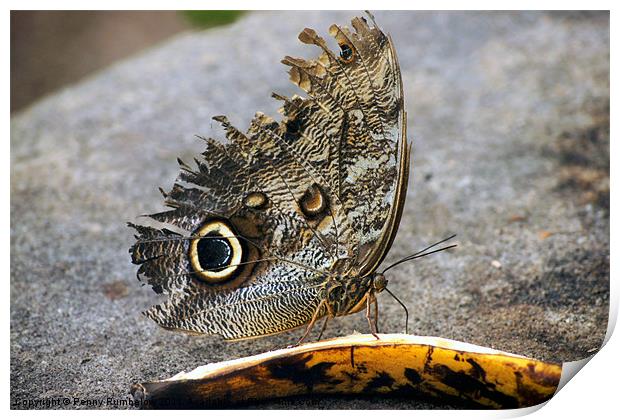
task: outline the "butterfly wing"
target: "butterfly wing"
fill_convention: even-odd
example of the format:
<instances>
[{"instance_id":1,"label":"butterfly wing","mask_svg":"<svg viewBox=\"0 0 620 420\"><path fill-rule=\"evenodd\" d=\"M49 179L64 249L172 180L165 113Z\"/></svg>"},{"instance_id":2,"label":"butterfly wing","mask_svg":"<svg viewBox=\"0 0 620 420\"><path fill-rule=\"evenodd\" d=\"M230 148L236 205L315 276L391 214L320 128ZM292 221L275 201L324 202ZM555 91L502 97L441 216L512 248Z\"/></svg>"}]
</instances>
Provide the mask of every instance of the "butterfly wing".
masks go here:
<instances>
[{"instance_id":1,"label":"butterfly wing","mask_svg":"<svg viewBox=\"0 0 620 420\"><path fill-rule=\"evenodd\" d=\"M196 171L182 163L180 175L172 190L166 194L166 202L173 210L151 215L150 219L168 226L163 229L147 226L132 225L138 232L136 244L130 250L133 262L141 265L137 275L145 277L155 291L169 293L169 300L146 311L146 315L164 327L198 333L218 334L227 339L251 338L272 334L308 323L319 304L319 293L326 276L323 271L331 266L333 259L328 243L332 238L333 225L319 228L301 215L295 198L303 195L305 191L294 185L304 184L303 174L266 134L272 122L263 116L257 114L247 136L232 127L225 118L218 118L225 126L230 143L225 146L209 139ZM234 264L224 260L224 269L210 265L208 257L218 261L209 250L218 246L221 240L240 259ZM234 269L223 275L230 268Z\"/></svg>"},{"instance_id":2,"label":"butterfly wing","mask_svg":"<svg viewBox=\"0 0 620 420\"><path fill-rule=\"evenodd\" d=\"M335 143L335 151L331 155L330 192L341 205L343 216L347 219L342 228L347 232L348 254L353 258L352 267L357 275L364 276L376 270L392 244L402 214L407 188L411 148L406 139L406 118L400 70L392 40L375 25L371 28L364 18L353 18L352 23L355 32L337 25L330 26L330 33L339 44L341 51L337 54L330 50L326 42L311 29L306 29L298 36L302 42L320 47L323 52L317 60L306 60L287 57L282 62L290 66L290 79L308 94L309 99L297 100L295 115L303 114L308 121L308 149L318 142L325 148ZM320 163L323 156L319 153L314 156Z\"/></svg>"},{"instance_id":3,"label":"butterfly wing","mask_svg":"<svg viewBox=\"0 0 620 420\"><path fill-rule=\"evenodd\" d=\"M193 168L180 161L181 172L171 191L165 194L165 202L172 210L148 216L152 221L163 226L131 226L137 230L137 241L130 251L134 264L140 264L139 277L144 277L156 292L169 294L168 300L149 309L145 314L164 327L198 333L218 334L227 339L250 338L273 334L309 323L324 297L324 286L331 273L353 268L360 272L371 272L380 262L389 248L400 217L408 169L409 148L404 139L405 123L400 75L391 41L376 26L371 29L364 20L355 18L352 22L356 32L335 26L329 29L341 47L340 56L335 55L314 31L306 28L300 35L300 41L320 45L324 52L318 60L309 61L287 57L282 61L290 67L291 80L308 93L309 98L273 96L284 102L280 123L258 112L245 134L234 128L225 117L216 117L226 130L227 145L206 138L206 150Z\"/></svg>"}]
</instances>

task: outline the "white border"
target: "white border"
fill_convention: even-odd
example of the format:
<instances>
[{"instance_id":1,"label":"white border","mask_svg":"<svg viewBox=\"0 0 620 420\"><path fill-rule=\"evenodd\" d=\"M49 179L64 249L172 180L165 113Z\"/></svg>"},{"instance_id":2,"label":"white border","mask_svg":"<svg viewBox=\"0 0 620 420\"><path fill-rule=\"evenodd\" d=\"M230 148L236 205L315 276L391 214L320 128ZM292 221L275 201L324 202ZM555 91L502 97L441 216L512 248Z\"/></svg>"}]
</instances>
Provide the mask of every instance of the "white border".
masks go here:
<instances>
[{"instance_id":1,"label":"white border","mask_svg":"<svg viewBox=\"0 0 620 420\"><path fill-rule=\"evenodd\" d=\"M471 1L465 2L437 0L431 2L384 0L380 2L358 1L336 1L315 0L311 2L271 1L252 2L235 0L223 2L184 0L174 2L113 0L84 2L76 1L27 1L9 1L5 15L4 46L5 55L10 51L10 23L9 10L65 9L82 10L86 8L93 10L139 9L150 10L233 9L289 9L293 8L338 9L358 10L367 8L372 10L387 9L408 9L412 8L424 10L461 9L466 6L475 10L492 9L510 10L515 9L538 9L547 10L570 9L588 9L611 10L611 45L616 47L615 14L612 1L531 1ZM606 346L583 369L576 380L572 380L542 409L535 411L532 415L538 418L574 417L609 418L606 414L617 411L617 379L620 373L616 355L620 354L620 345L617 338L611 335L618 315L618 283L615 278L615 265L611 262L611 314ZM498 412L492 411L439 411L415 412L416 417L429 418L499 418L521 416L533 409L524 409ZM5 176L1 185L3 197L10 198L10 143L10 119L5 119L5 140L2 144L5 163L2 167ZM5 247L0 254L6 271L9 266L9 244L10 228L8 201L2 208L4 214L2 231L5 235ZM63 412L11 411L12 415L22 417L48 416L53 417L82 417L83 413L76 411ZM9 347L7 342L4 347L4 392L6 410L10 406ZM9 68L7 59L4 69L5 117L10 115ZM4 337L9 337L10 293L4 293L5 306L3 327ZM113 411L111 415L153 416L162 418L170 413L123 412ZM291 415L287 412L264 411L250 414L280 418ZM612 215L611 226L612 251L617 237L617 228ZM358 418L373 418L376 414L369 411L350 413ZM617 194L611 191L611 209L618 209ZM108 417L110 412L94 411L87 415L95 417ZM294 415L306 418L316 415L311 411L300 411ZM184 412L182 416L203 417L205 412ZM611 69L616 68L617 56L613 50L611 58ZM618 147L611 141L611 156L618 156ZM615 169L611 167L611 184L615 185ZM614 117L617 113L612 104L612 134ZM209 413L213 416L232 414L228 413ZM612 75L612 99L615 88ZM394 415L411 415L395 411ZM4 286L9 288L8 278Z\"/></svg>"}]
</instances>

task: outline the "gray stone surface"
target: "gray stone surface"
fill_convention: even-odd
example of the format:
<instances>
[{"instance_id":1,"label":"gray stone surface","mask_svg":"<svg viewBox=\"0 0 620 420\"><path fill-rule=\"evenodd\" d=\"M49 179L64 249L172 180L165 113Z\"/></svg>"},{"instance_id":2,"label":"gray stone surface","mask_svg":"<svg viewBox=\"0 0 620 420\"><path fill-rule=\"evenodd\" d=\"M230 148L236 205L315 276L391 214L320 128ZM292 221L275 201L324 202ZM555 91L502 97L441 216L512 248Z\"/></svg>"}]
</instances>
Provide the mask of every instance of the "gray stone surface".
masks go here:
<instances>
[{"instance_id":1,"label":"gray stone surface","mask_svg":"<svg viewBox=\"0 0 620 420\"><path fill-rule=\"evenodd\" d=\"M442 336L552 361L578 360L598 349L606 332L609 290L609 14L513 13L436 13L376 12L378 23L394 37L404 79L410 132L414 140L413 175L401 228L387 261L393 261L451 233L458 233L458 249L395 268L389 275L391 287L410 308L410 327L415 334ZM134 238L124 224L139 215L163 209L157 185L169 189L177 173L176 156L188 161L203 147L194 134L222 136L209 117L226 113L237 126L245 128L256 109L274 115L278 103L268 97L271 92L296 93L279 61L284 54L314 56L315 50L296 41L296 34L307 25L325 34L330 23L348 23L351 12L257 12L226 28L183 35L42 100L11 120L11 403L27 398L63 397L127 399L131 382L162 378L206 363L240 357L293 343L299 331L254 341L227 343L215 337L188 336L160 329L139 313L159 298L147 287L139 287L127 251ZM411 401L389 398L335 398L309 397L256 405L261 408L417 408L448 407L439 401ZM381 328L392 333L403 330L403 310L388 296L380 296ZM327 337L368 330L362 313L331 322Z\"/></svg>"}]
</instances>

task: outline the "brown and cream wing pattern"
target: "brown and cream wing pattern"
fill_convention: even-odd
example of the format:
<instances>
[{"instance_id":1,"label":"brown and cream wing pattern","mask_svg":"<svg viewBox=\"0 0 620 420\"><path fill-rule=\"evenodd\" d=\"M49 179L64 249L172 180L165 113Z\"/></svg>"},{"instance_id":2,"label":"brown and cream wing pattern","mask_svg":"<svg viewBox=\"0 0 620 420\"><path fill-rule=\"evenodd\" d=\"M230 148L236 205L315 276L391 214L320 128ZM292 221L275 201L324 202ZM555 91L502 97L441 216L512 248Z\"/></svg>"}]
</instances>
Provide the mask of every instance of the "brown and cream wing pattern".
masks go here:
<instances>
[{"instance_id":1,"label":"brown and cream wing pattern","mask_svg":"<svg viewBox=\"0 0 620 420\"><path fill-rule=\"evenodd\" d=\"M309 61L287 57L282 61L290 67L290 79L306 93L308 97L272 95L282 102L282 120L278 121L258 112L245 133L233 127L225 117L214 117L225 128L228 144L205 138L206 148L193 167L180 161L181 171L171 191L164 194L166 204L171 210L149 215L150 225L131 225L137 232L137 240L130 250L133 262L140 265L138 275L151 285L156 292L168 294L168 300L147 310L146 315L164 327L205 334L218 334L229 340L265 336L307 324L319 306L328 276L344 270L358 272L375 269L389 248L400 214L403 179L405 187L409 148L404 137L404 112L399 68L390 39L375 25L371 28L363 17L352 20L354 32L334 25L329 29L341 48L337 54L311 29L306 29L298 36L302 42L318 45L323 51L318 59Z\"/></svg>"},{"instance_id":2,"label":"brown and cream wing pattern","mask_svg":"<svg viewBox=\"0 0 620 420\"><path fill-rule=\"evenodd\" d=\"M311 128L326 127L310 138L307 145L300 141L300 147L311 147L319 137L326 148L335 143L331 161L332 196L336 196L347 221L343 226L347 233L349 256L353 258L353 267L362 275L368 274L378 267L392 242L402 211L408 178L410 148L406 140L406 118L399 65L391 39L375 25L371 28L364 18L353 18L352 23L355 33L347 28L332 24L329 31L341 47L338 55L330 50L325 40L312 29L305 29L298 38L303 42L317 46L323 51L316 61L286 57L282 62L291 67L289 73L292 81L308 94L309 98L297 101L301 104L316 111L311 114L317 122L309 124Z\"/></svg>"}]
</instances>

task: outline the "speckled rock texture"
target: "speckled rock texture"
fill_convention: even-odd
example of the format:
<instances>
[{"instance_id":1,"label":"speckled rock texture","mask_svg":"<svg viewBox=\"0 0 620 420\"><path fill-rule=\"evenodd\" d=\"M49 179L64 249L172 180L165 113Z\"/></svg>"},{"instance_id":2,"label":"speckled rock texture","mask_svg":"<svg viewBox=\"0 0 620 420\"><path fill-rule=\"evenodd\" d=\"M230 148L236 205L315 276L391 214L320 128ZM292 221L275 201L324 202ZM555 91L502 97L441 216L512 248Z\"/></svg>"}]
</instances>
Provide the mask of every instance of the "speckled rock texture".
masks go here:
<instances>
[{"instance_id":1,"label":"speckled rock texture","mask_svg":"<svg viewBox=\"0 0 620 420\"><path fill-rule=\"evenodd\" d=\"M451 13L376 12L377 21L394 39L403 75L409 131L414 143L413 173L400 230L387 261L394 261L452 233L458 233L459 248L402 265L389 272L390 288L409 306L411 332L455 339L550 361L572 361L590 356L602 344L607 325L609 298L609 19L608 13ZM203 150L195 135L224 137L210 116L225 114L243 130L257 110L276 116L277 102L269 97L272 91L290 95L296 92L279 61L285 54L313 57L318 51L295 40L299 30L310 26L325 36L330 23L348 24L354 12L254 12L228 28L185 34L50 96L11 119L11 405L20 409L25 399L67 397L72 401L61 408L92 408L72 400L104 398L103 408L125 408L132 382L159 379L208 363L258 353L294 343L300 331L253 341L227 343L216 337L189 336L163 330L140 314L159 299L148 287L140 287L127 251L134 239L125 222L164 208L157 187L170 188L178 171L176 156L188 161ZM315 396L258 403L252 408L456 408L441 402L375 397L341 398ZM403 309L387 295L379 297L382 331L403 331ZM326 337L368 331L363 312L330 322Z\"/></svg>"}]
</instances>

